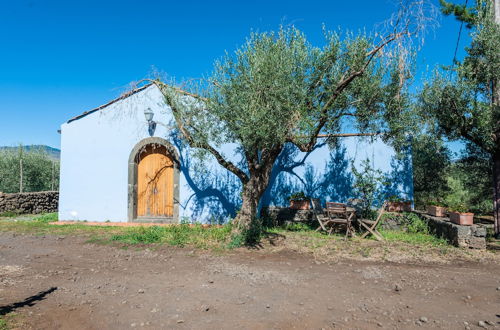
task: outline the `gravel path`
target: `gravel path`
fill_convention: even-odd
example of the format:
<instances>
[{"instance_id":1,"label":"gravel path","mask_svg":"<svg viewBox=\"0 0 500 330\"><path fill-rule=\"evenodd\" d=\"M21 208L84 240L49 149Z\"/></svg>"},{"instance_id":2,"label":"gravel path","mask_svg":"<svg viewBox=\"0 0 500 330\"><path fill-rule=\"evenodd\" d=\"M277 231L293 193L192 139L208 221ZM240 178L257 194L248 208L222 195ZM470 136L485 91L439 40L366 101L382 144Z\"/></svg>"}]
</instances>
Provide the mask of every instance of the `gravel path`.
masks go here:
<instances>
[{"instance_id":1,"label":"gravel path","mask_svg":"<svg viewBox=\"0 0 500 330\"><path fill-rule=\"evenodd\" d=\"M0 232L0 315L15 311L17 326L24 329L125 329L129 328L162 329L322 329L339 328L368 329L379 328L410 329L414 328L473 329L500 327L500 265L493 263L452 263L447 265L378 263L346 260L329 264L316 262L310 257L286 251L271 253L241 249L221 254L197 250L163 247L154 250L130 248L126 250L111 246L88 244L83 237L34 236Z\"/></svg>"}]
</instances>

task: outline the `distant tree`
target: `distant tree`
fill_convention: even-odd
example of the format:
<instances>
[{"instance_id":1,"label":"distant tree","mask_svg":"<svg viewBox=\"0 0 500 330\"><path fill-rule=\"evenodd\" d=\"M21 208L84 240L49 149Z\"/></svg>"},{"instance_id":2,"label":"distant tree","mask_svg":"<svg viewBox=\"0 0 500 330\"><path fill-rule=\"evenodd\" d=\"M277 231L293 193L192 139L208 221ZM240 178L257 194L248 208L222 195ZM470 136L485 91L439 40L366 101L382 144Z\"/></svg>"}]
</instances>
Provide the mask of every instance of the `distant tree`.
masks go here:
<instances>
[{"instance_id":1,"label":"distant tree","mask_svg":"<svg viewBox=\"0 0 500 330\"><path fill-rule=\"evenodd\" d=\"M500 86L498 80L500 76L500 25L495 20L495 14L493 2L480 0L475 7L475 15L458 12L457 18L472 23L472 43L467 49L467 55L462 62L456 62L454 67L443 70L437 70L435 76L430 82L426 83L420 96L420 106L423 116L430 119L429 124L435 124L436 133L443 134L453 140L461 139L472 143L490 156L493 169L493 205L495 220L495 231L498 236L500 232ZM497 10L500 16L500 7ZM496 0L498 6L500 3Z\"/></svg>"},{"instance_id":2,"label":"distant tree","mask_svg":"<svg viewBox=\"0 0 500 330\"><path fill-rule=\"evenodd\" d=\"M313 47L297 28L281 28L278 32L252 33L247 42L232 55L228 55L216 63L214 74L199 86L185 85L182 89L156 80L174 114L178 129L191 147L203 150L213 156L219 164L238 177L242 184L242 203L240 211L234 220L234 234L254 233L253 227L260 225L256 218L259 202L268 185L273 166L286 144L294 144L301 152L310 152L317 144L319 135L326 134L332 144L348 128L356 129L355 135L380 131L385 133L384 138L394 137L402 134L406 125L401 124L406 113L403 104L407 99L401 79L402 64L397 52L405 47L389 47L404 38L411 38L422 31L421 18L425 18L418 5L423 2L419 1L407 7L402 7L388 26L389 32L376 38L364 34L354 35L349 33L344 36L334 33L326 33L326 45L322 48ZM239 162L233 162L219 148L225 144L235 144L243 157ZM246 236L247 244L254 239Z\"/></svg>"},{"instance_id":3,"label":"distant tree","mask_svg":"<svg viewBox=\"0 0 500 330\"><path fill-rule=\"evenodd\" d=\"M481 214L486 214L491 213L492 208L491 201L491 191L493 174L492 171L493 167L491 155L484 151L473 143L467 143L465 148L462 152L459 159L454 163L450 173L461 179L464 185L469 192L469 198L468 203L471 207L471 211Z\"/></svg>"},{"instance_id":4,"label":"distant tree","mask_svg":"<svg viewBox=\"0 0 500 330\"><path fill-rule=\"evenodd\" d=\"M422 206L433 200L437 200L442 201L447 193L447 176L449 172L449 168L451 163L451 153L442 140L430 135L422 134L413 137L412 144L413 177L415 202L417 205Z\"/></svg>"},{"instance_id":5,"label":"distant tree","mask_svg":"<svg viewBox=\"0 0 500 330\"><path fill-rule=\"evenodd\" d=\"M9 149L0 151L0 191L8 193L21 192L28 192L54 190L58 190L59 182L59 161L52 158L42 149L38 148L26 150L22 145L16 150Z\"/></svg>"}]
</instances>

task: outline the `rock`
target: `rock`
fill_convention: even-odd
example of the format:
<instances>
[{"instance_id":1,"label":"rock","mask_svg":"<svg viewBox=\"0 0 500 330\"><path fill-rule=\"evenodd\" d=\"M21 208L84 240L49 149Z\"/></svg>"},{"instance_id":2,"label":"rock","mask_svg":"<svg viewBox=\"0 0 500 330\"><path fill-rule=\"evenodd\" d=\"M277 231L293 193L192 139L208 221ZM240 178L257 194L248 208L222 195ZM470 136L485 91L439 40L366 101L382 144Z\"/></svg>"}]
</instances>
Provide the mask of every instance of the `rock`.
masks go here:
<instances>
[{"instance_id":1,"label":"rock","mask_svg":"<svg viewBox=\"0 0 500 330\"><path fill-rule=\"evenodd\" d=\"M144 289L140 289L139 288L138 293L142 293L141 294L145 292L145 290Z\"/></svg>"},{"instance_id":2,"label":"rock","mask_svg":"<svg viewBox=\"0 0 500 330\"><path fill-rule=\"evenodd\" d=\"M428 318L424 316L421 316L419 320L424 323L428 322Z\"/></svg>"},{"instance_id":3,"label":"rock","mask_svg":"<svg viewBox=\"0 0 500 330\"><path fill-rule=\"evenodd\" d=\"M486 323L483 321L479 321L478 324L478 326L483 328L487 328Z\"/></svg>"},{"instance_id":4,"label":"rock","mask_svg":"<svg viewBox=\"0 0 500 330\"><path fill-rule=\"evenodd\" d=\"M396 284L394 288L394 291L399 292L403 289L402 288L400 285Z\"/></svg>"},{"instance_id":5,"label":"rock","mask_svg":"<svg viewBox=\"0 0 500 330\"><path fill-rule=\"evenodd\" d=\"M206 312L210 310L210 306L206 305L202 305L201 310L205 312Z\"/></svg>"},{"instance_id":6,"label":"rock","mask_svg":"<svg viewBox=\"0 0 500 330\"><path fill-rule=\"evenodd\" d=\"M181 324L179 323L184 323L184 320L180 319L181 320L177 320L177 324L178 323Z\"/></svg>"},{"instance_id":7,"label":"rock","mask_svg":"<svg viewBox=\"0 0 500 330\"><path fill-rule=\"evenodd\" d=\"M270 309L268 308L272 307L268 304L266 306L266 308Z\"/></svg>"}]
</instances>

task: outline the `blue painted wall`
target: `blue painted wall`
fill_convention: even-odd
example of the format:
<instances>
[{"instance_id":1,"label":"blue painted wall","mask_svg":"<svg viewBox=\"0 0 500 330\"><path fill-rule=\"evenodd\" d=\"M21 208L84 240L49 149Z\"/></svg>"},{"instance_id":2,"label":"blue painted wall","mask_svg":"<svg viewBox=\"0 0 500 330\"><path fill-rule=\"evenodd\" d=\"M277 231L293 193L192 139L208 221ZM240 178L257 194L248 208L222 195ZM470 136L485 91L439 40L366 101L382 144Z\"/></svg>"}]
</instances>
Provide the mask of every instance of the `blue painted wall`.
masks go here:
<instances>
[{"instance_id":1,"label":"blue painted wall","mask_svg":"<svg viewBox=\"0 0 500 330\"><path fill-rule=\"evenodd\" d=\"M223 221L235 215L240 205L240 183L236 176L219 166L211 156L201 160L179 139L169 107L165 105L160 91L153 85L144 90L79 119L61 126L61 169L59 219L64 220L111 221L126 222L128 209L127 185L128 181L128 159L133 148L139 141L149 136L143 112L148 106L155 112L154 120L158 122L154 136L165 138L179 150L181 166L179 220L192 221ZM385 196L398 195L412 200L412 179L411 160L409 156L397 159L393 150L379 139L350 137L343 138L338 148L331 150L325 145L320 145L311 153L302 153L290 144L281 155L273 171L271 183L262 200L262 205L286 206L291 193L301 191L324 200L344 202L353 197L351 165L359 166L361 161L368 158L374 167L382 171L391 184L384 186ZM241 156L234 152L234 146L227 145L222 148L223 154L235 162L242 162Z\"/></svg>"}]
</instances>

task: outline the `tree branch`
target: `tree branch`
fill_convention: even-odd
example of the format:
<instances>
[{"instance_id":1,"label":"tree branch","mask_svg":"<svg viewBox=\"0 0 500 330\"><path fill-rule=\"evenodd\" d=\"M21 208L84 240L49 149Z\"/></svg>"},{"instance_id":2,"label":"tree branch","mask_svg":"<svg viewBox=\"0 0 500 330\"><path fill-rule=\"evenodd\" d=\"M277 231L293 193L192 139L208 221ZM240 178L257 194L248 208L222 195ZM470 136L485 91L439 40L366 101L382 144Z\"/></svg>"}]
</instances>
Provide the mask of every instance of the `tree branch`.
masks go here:
<instances>
[{"instance_id":1,"label":"tree branch","mask_svg":"<svg viewBox=\"0 0 500 330\"><path fill-rule=\"evenodd\" d=\"M363 74L377 54L386 46L391 42L402 37L402 36L410 34L409 30L404 32L390 34L386 37L374 48L366 54L367 59L361 69L350 73L349 75L343 77L340 81L332 94L324 105L321 110L318 124L309 137L309 142L305 143L297 143L294 137L286 140L296 145L301 151L305 152L310 150L316 144L318 136L328 120L328 110L338 97L352 81Z\"/></svg>"},{"instance_id":2,"label":"tree branch","mask_svg":"<svg viewBox=\"0 0 500 330\"><path fill-rule=\"evenodd\" d=\"M206 150L210 152L215 158L219 164L237 176L241 180L243 184L247 183L249 180L248 175L230 161L228 161L213 147L205 141L196 141L191 134L185 127L183 121L179 118L182 116L176 106L175 103L164 89L167 88L172 88L176 92L183 93L181 94L190 96L195 95L181 90L180 90L158 81L152 81L156 84L162 84L159 86L157 85L162 93L165 97L168 104L172 110L173 114L179 130L187 141L190 147L197 148L201 148ZM192 127L190 127L195 130L197 128Z\"/></svg>"}]
</instances>

